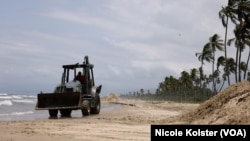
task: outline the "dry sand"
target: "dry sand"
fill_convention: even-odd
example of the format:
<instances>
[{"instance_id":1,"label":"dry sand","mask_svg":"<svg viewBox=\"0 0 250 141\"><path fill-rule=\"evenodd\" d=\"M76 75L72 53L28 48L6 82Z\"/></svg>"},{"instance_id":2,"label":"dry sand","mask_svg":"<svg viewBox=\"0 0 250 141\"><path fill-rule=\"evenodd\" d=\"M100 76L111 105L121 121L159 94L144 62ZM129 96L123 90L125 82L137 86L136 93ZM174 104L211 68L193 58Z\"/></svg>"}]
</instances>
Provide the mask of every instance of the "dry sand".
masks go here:
<instances>
[{"instance_id":1,"label":"dry sand","mask_svg":"<svg viewBox=\"0 0 250 141\"><path fill-rule=\"evenodd\" d=\"M150 141L150 125L153 124L250 124L250 82L243 82L231 86L204 103L198 104L179 103L171 102L131 100L122 100L113 93L102 99L102 103L111 103L120 104L122 108L109 111L101 111L99 115L92 115L80 118L49 119L30 121L5 121L0 122L0 141L18 141L22 140L29 141L52 141L56 140L65 141L78 141L82 140L89 141L94 141L98 140L105 141L131 140L140 141Z\"/></svg>"}]
</instances>

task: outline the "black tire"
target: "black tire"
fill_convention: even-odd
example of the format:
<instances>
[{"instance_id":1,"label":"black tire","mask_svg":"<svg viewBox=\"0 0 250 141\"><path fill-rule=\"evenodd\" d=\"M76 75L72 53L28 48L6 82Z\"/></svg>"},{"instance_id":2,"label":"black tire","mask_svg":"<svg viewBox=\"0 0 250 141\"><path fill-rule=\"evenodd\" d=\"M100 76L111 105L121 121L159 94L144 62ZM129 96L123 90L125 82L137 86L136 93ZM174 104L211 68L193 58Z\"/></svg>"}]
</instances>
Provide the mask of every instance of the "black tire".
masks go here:
<instances>
[{"instance_id":1,"label":"black tire","mask_svg":"<svg viewBox=\"0 0 250 141\"><path fill-rule=\"evenodd\" d=\"M61 109L60 112L61 116L64 117L70 117L71 115L72 110L70 109Z\"/></svg>"},{"instance_id":2,"label":"black tire","mask_svg":"<svg viewBox=\"0 0 250 141\"><path fill-rule=\"evenodd\" d=\"M52 109L48 110L50 117L57 117L58 111L57 109Z\"/></svg>"},{"instance_id":3,"label":"black tire","mask_svg":"<svg viewBox=\"0 0 250 141\"><path fill-rule=\"evenodd\" d=\"M96 106L97 107L91 108L91 112L90 110L91 114L99 114L100 112L101 107L100 96L97 97L97 102Z\"/></svg>"},{"instance_id":4,"label":"black tire","mask_svg":"<svg viewBox=\"0 0 250 141\"><path fill-rule=\"evenodd\" d=\"M87 116L90 115L90 108L89 107L87 108L88 107L81 109L82 113L83 116Z\"/></svg>"}]
</instances>

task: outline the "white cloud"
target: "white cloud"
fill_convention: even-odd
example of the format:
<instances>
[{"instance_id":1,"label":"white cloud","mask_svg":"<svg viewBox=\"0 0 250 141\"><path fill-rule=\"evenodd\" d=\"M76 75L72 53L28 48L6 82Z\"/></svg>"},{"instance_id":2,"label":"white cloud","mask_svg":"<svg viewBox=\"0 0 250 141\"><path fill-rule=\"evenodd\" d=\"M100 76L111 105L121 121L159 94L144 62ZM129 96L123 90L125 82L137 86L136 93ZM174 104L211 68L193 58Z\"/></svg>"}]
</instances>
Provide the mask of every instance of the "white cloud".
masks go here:
<instances>
[{"instance_id":1,"label":"white cloud","mask_svg":"<svg viewBox=\"0 0 250 141\"><path fill-rule=\"evenodd\" d=\"M0 34L1 60L0 65L6 68L0 71L10 74L14 74L18 68L25 70L28 76L36 76L36 78L48 77L49 81L42 80L45 83L58 82L61 74L61 65L68 63L82 62L84 55L89 55L91 63L95 64L95 71L96 81L101 83L105 86L104 90L108 91L150 87L156 87L159 82L167 75L178 75L181 71L185 70L189 71L192 67L199 67L200 64L194 53L201 51L203 46L208 40L209 36L217 32L222 35L223 31L218 15L219 8L223 2L215 0L205 0L201 1L193 0L180 0L176 1L164 0L138 0L134 1L120 0L108 0L99 2L93 1L58 1L52 4L46 1L36 4L31 2L25 13L19 13L20 17L14 17L15 13L7 18L0 15L1 20L5 22L0 25L1 32ZM32 14L27 16L27 12ZM28 75L31 70L32 74Z\"/></svg>"},{"instance_id":2,"label":"white cloud","mask_svg":"<svg viewBox=\"0 0 250 141\"><path fill-rule=\"evenodd\" d=\"M122 73L121 72L119 68L111 65L108 65L108 69L109 68L111 72L114 72L112 73L118 76Z\"/></svg>"}]
</instances>

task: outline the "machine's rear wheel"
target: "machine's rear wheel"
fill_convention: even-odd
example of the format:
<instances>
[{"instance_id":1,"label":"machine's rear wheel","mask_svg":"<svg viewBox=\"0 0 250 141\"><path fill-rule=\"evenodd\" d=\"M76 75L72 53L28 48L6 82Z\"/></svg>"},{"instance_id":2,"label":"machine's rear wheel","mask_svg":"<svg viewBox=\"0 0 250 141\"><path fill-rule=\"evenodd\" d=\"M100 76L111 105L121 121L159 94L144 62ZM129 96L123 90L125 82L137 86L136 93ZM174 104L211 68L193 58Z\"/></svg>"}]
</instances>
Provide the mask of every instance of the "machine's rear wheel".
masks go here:
<instances>
[{"instance_id":1,"label":"machine's rear wheel","mask_svg":"<svg viewBox=\"0 0 250 141\"><path fill-rule=\"evenodd\" d=\"M57 117L58 111L57 109L50 109L49 112L50 117Z\"/></svg>"},{"instance_id":2,"label":"machine's rear wheel","mask_svg":"<svg viewBox=\"0 0 250 141\"><path fill-rule=\"evenodd\" d=\"M90 108L88 107L84 107L86 108L81 109L82 113L83 116L87 116L90 115Z\"/></svg>"},{"instance_id":3,"label":"machine's rear wheel","mask_svg":"<svg viewBox=\"0 0 250 141\"><path fill-rule=\"evenodd\" d=\"M62 117L70 117L71 115L72 110L70 109L61 109L60 112Z\"/></svg>"},{"instance_id":4,"label":"machine's rear wheel","mask_svg":"<svg viewBox=\"0 0 250 141\"><path fill-rule=\"evenodd\" d=\"M100 113L101 105L100 101L100 97L98 95L97 100L97 102L96 107L92 108L91 109L91 114L99 114Z\"/></svg>"}]
</instances>

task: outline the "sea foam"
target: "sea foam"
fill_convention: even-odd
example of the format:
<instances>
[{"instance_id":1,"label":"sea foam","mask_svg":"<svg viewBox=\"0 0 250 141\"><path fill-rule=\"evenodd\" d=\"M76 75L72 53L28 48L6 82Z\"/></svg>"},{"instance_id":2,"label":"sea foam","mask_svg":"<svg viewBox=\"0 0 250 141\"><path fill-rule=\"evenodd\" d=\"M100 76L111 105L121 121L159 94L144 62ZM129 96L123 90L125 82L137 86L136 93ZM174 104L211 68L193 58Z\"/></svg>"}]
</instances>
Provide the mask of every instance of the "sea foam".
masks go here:
<instances>
[{"instance_id":1,"label":"sea foam","mask_svg":"<svg viewBox=\"0 0 250 141\"><path fill-rule=\"evenodd\" d=\"M21 115L32 114L35 112L31 111L28 111L24 112L16 112L8 113L0 114L0 116L14 116L17 115L15 116Z\"/></svg>"},{"instance_id":2,"label":"sea foam","mask_svg":"<svg viewBox=\"0 0 250 141\"><path fill-rule=\"evenodd\" d=\"M11 100L2 100L4 101L0 101L0 106L4 105L7 106L12 106L13 104Z\"/></svg>"}]
</instances>

